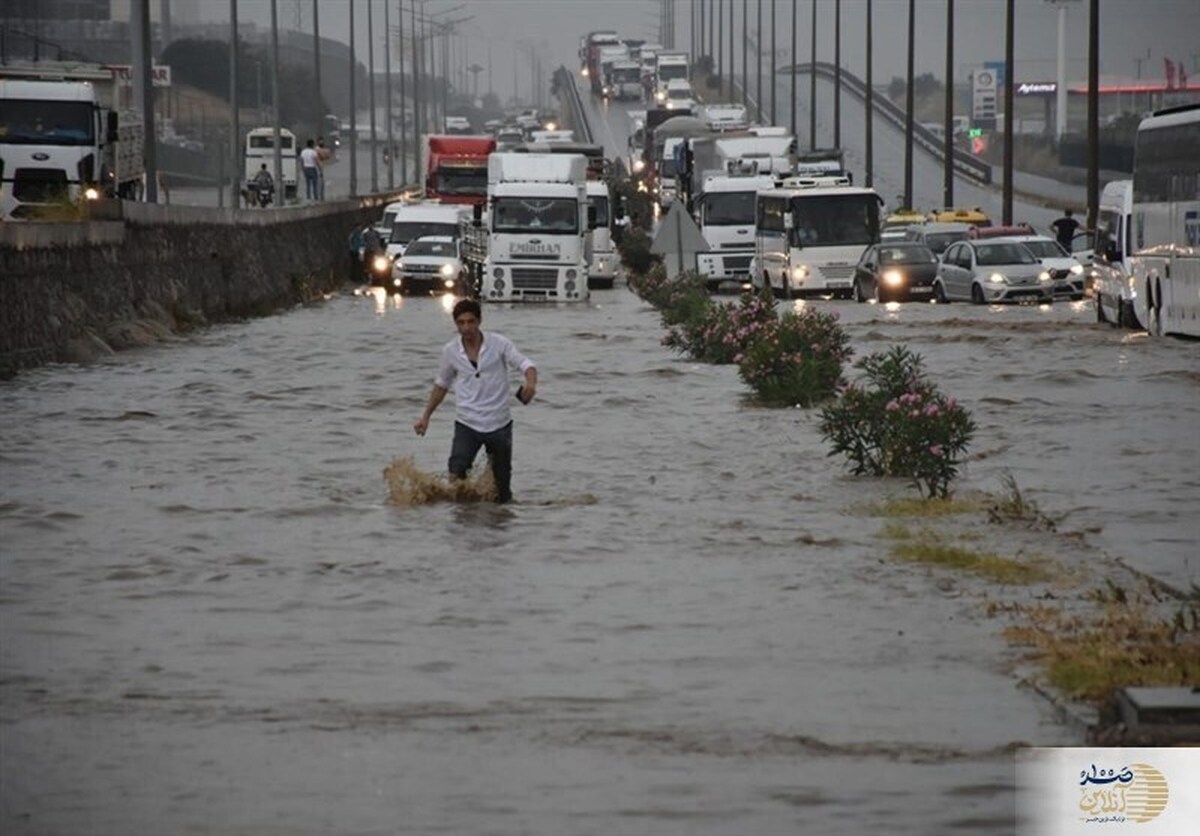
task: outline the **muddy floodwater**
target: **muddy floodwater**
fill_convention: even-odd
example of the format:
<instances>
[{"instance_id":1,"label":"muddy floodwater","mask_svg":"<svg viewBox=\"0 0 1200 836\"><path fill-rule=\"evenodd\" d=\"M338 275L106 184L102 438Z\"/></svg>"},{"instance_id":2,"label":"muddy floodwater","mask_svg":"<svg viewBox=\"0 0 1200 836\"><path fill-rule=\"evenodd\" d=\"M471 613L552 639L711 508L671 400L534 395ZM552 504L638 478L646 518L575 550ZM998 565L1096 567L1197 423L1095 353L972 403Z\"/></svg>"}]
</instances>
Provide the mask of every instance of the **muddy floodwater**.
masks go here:
<instances>
[{"instance_id":1,"label":"muddy floodwater","mask_svg":"<svg viewBox=\"0 0 1200 836\"><path fill-rule=\"evenodd\" d=\"M383 468L399 457L433 473L446 466L453 404L444 404L424 439L411 431L452 325L443 301L344 295L276 317L208 329L171 345L123 353L98 366L41 368L0 385L0 826L4 834L712 834L1011 833L1014 746L1080 743L1081 733L1023 681L984 600L1023 592L892 561L864 504L912 493L902 482L852 479L819 439L816 412L749 406L734 368L693 364L661 348L658 315L624 288L594 294L590 306L485 307L483 327L507 334L540 366L539 400L516 411L515 504L389 504ZM1097 326L1088 302L1012 308L816 303L840 310L858 355L902 341L923 355L940 387L973 409L979 428L959 489L996 490L1005 473L1084 543L1061 560L1122 563L1183 589L1196 582L1197 500L1200 496L1200 352L1194 343L1150 339ZM1003 550L1005 533L984 526L979 535Z\"/></svg>"}]
</instances>

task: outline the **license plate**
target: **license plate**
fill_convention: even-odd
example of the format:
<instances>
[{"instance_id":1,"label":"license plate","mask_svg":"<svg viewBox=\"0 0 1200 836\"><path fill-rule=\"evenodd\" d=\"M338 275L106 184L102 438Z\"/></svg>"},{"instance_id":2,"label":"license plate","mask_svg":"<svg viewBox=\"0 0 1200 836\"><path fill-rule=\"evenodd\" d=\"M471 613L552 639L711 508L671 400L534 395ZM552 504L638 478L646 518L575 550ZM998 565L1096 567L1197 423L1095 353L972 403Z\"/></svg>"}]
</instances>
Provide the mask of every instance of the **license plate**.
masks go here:
<instances>
[{"instance_id":1,"label":"license plate","mask_svg":"<svg viewBox=\"0 0 1200 836\"><path fill-rule=\"evenodd\" d=\"M827 281L827 287L834 288L846 288L850 286L850 283L847 281Z\"/></svg>"},{"instance_id":2,"label":"license plate","mask_svg":"<svg viewBox=\"0 0 1200 836\"><path fill-rule=\"evenodd\" d=\"M932 288L928 287L914 287L909 289L909 293L912 295L921 295L928 294L932 293Z\"/></svg>"}]
</instances>

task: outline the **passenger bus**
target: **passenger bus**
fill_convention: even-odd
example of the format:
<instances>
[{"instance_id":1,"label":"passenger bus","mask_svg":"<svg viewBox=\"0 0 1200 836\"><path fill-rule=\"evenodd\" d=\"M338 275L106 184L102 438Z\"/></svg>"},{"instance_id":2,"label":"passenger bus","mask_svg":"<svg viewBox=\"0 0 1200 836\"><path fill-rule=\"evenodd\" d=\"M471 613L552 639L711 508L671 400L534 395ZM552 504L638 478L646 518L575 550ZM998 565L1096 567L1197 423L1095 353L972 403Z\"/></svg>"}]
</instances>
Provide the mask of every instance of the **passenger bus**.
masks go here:
<instances>
[{"instance_id":1,"label":"passenger bus","mask_svg":"<svg viewBox=\"0 0 1200 836\"><path fill-rule=\"evenodd\" d=\"M846 177L827 178L787 178L779 188L760 190L757 194L754 269L751 279L755 287L769 287L777 297L851 296L855 267L866 247L879 241L881 197L872 188L852 187Z\"/></svg>"},{"instance_id":2,"label":"passenger bus","mask_svg":"<svg viewBox=\"0 0 1200 836\"><path fill-rule=\"evenodd\" d=\"M245 181L249 184L265 162L268 171L274 179L275 174L274 161L274 127L258 127L250 130L246 135L245 148ZM280 129L280 146L282 159L283 193L286 200L294 199L297 193L298 153L294 134L286 129ZM279 184L275 184L279 194Z\"/></svg>"},{"instance_id":3,"label":"passenger bus","mask_svg":"<svg viewBox=\"0 0 1200 836\"><path fill-rule=\"evenodd\" d=\"M1200 104L1160 110L1140 123L1135 143L1133 186L1133 218L1134 256L1129 260L1134 314L1150 333L1200 337Z\"/></svg>"}]
</instances>

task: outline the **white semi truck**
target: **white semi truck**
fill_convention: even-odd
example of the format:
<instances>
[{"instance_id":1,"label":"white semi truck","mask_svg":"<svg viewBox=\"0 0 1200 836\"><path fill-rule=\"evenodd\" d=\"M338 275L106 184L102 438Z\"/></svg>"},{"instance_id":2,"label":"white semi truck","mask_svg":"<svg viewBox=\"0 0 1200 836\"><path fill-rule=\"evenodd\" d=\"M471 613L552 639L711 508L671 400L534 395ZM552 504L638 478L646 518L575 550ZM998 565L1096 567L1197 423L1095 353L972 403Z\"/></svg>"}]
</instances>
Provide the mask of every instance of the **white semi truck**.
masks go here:
<instances>
[{"instance_id":1,"label":"white semi truck","mask_svg":"<svg viewBox=\"0 0 1200 836\"><path fill-rule=\"evenodd\" d=\"M587 160L582 154L492 153L488 160L487 213L481 207L463 225L463 259L484 300L497 302L516 301L586 301L588 297L588 264L584 245L588 231Z\"/></svg>"},{"instance_id":2,"label":"white semi truck","mask_svg":"<svg viewBox=\"0 0 1200 836\"><path fill-rule=\"evenodd\" d=\"M103 197L139 199L144 186L143 131L141 119L132 114L117 114L116 87L112 70L103 66L41 62L37 64L4 66L0 90L0 219L11 220L36 217L51 205Z\"/></svg>"}]
</instances>

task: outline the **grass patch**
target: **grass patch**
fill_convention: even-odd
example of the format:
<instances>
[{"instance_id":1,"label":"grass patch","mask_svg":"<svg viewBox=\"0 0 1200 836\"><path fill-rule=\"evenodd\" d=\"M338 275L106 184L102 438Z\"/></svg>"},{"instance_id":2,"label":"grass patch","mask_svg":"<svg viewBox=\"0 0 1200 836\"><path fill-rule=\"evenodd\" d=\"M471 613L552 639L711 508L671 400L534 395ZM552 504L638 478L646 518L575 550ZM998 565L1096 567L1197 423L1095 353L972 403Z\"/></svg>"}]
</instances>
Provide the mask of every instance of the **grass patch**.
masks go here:
<instances>
[{"instance_id":1,"label":"grass patch","mask_svg":"<svg viewBox=\"0 0 1200 836\"><path fill-rule=\"evenodd\" d=\"M865 516L892 518L934 518L975 512L981 510L986 506L978 499L949 497L941 498L893 497L880 503L872 503L859 507L858 512Z\"/></svg>"},{"instance_id":2,"label":"grass patch","mask_svg":"<svg viewBox=\"0 0 1200 836\"><path fill-rule=\"evenodd\" d=\"M1056 531L1058 521L1042 512L1036 502L1023 496L1015 479L1010 473L1006 473L1001 479L1004 489L1003 494L994 498L987 508L989 521L998 524L1021 523L1030 528L1049 531Z\"/></svg>"},{"instance_id":3,"label":"grass patch","mask_svg":"<svg viewBox=\"0 0 1200 836\"><path fill-rule=\"evenodd\" d=\"M1128 686L1169 686L1190 685L1200 681L1200 615L1194 606L1181 609L1171 620L1157 617L1140 601L1127 601L1107 603L1100 611L1086 615L1070 615L1051 607L1013 608L1023 622L1009 627L1003 632L1010 643L1033 648L1033 657L1044 669L1048 683L1072 698L1099 701L1109 700L1117 688Z\"/></svg>"},{"instance_id":4,"label":"grass patch","mask_svg":"<svg viewBox=\"0 0 1200 836\"><path fill-rule=\"evenodd\" d=\"M998 583L1017 585L1024 585L1053 579L1054 573L1043 563L1031 563L987 552L981 552L936 540L908 540L894 544L890 553L897 558L938 568L968 572Z\"/></svg>"}]
</instances>

